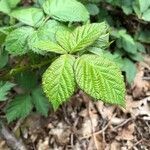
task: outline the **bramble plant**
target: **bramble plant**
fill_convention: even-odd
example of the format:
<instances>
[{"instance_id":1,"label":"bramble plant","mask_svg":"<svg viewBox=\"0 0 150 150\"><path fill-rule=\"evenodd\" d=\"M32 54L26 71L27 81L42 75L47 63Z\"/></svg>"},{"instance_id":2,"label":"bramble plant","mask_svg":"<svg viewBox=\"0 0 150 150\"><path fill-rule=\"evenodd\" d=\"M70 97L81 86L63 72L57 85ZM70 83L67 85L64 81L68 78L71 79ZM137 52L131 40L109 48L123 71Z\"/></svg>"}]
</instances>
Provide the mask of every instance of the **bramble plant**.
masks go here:
<instances>
[{"instance_id":1,"label":"bramble plant","mask_svg":"<svg viewBox=\"0 0 150 150\"><path fill-rule=\"evenodd\" d=\"M119 105L123 107L125 106L125 84L120 69L117 64L110 59L107 54L103 53L103 50L109 46L109 27L105 22L97 23L89 23L89 13L86 8L82 3L75 0L52 0L40 1L38 7L34 6L35 7L25 8L25 7L14 9L20 1L18 0L12 5L11 1L7 0L5 1L1 0L0 3L1 7L0 10L11 17L12 22L19 21L19 23L8 27L4 27L0 29L6 38L4 44L5 49L10 55L23 57L25 55L40 55L41 65L32 64L31 69L42 67L46 64L51 63L42 76L42 87L45 93L55 110L57 110L60 105L68 100L73 95L77 88L79 88L92 97L97 100L101 100L107 103ZM31 82L23 79L20 76L19 83L23 84L25 89L31 93L24 96L19 96L15 98L15 103L11 102L7 109L8 120L11 121L15 118L24 117L29 114L32 108L32 104L34 104L38 111L42 113L47 114L45 111L43 106L47 107L47 103L41 104L39 97L43 100L44 99L40 88L35 88L32 92L32 88L29 90L25 82ZM18 112L25 104L28 108L18 115L14 110L11 114L13 105L17 105ZM13 69L11 73L16 75L18 71L30 68L30 67L25 67L22 69ZM19 98L24 99L24 103L20 104ZM28 73L25 77L31 76ZM12 86L10 83L10 89ZM24 72L22 76L24 77ZM37 96L37 94L41 95Z\"/></svg>"}]
</instances>

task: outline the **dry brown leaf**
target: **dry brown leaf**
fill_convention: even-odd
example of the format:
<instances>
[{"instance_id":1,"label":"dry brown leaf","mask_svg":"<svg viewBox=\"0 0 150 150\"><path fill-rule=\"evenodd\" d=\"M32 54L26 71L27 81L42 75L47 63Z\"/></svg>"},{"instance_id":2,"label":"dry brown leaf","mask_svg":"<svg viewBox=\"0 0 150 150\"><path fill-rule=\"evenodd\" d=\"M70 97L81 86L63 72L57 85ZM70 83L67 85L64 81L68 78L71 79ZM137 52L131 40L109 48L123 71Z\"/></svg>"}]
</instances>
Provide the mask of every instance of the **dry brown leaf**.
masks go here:
<instances>
[{"instance_id":1,"label":"dry brown leaf","mask_svg":"<svg viewBox=\"0 0 150 150\"><path fill-rule=\"evenodd\" d=\"M50 150L49 143L49 137L46 137L43 141L41 140L40 139L37 145L37 150Z\"/></svg>"},{"instance_id":2,"label":"dry brown leaf","mask_svg":"<svg viewBox=\"0 0 150 150\"><path fill-rule=\"evenodd\" d=\"M135 126L132 122L132 124L130 124L127 126L126 126L123 128L122 129L119 133L117 137L115 138L118 140L133 140L134 139L134 135L133 134L135 130Z\"/></svg>"},{"instance_id":3,"label":"dry brown leaf","mask_svg":"<svg viewBox=\"0 0 150 150\"><path fill-rule=\"evenodd\" d=\"M11 150L7 145L5 141L0 138L0 150Z\"/></svg>"},{"instance_id":4,"label":"dry brown leaf","mask_svg":"<svg viewBox=\"0 0 150 150\"><path fill-rule=\"evenodd\" d=\"M149 82L142 79L144 75L144 68L142 64L143 63L139 63L138 68L138 73L137 73L132 86L132 94L135 99L139 99L141 97L145 96L147 91L149 91L150 89L150 84Z\"/></svg>"},{"instance_id":5,"label":"dry brown leaf","mask_svg":"<svg viewBox=\"0 0 150 150\"><path fill-rule=\"evenodd\" d=\"M101 135L96 135L92 136L89 142L89 144L87 150L105 150L105 141L104 143L103 139Z\"/></svg>"},{"instance_id":6,"label":"dry brown leaf","mask_svg":"<svg viewBox=\"0 0 150 150\"><path fill-rule=\"evenodd\" d=\"M110 146L110 150L120 150L120 143L114 140L111 144Z\"/></svg>"},{"instance_id":7,"label":"dry brown leaf","mask_svg":"<svg viewBox=\"0 0 150 150\"><path fill-rule=\"evenodd\" d=\"M57 143L61 144L59 145L64 145L68 143L70 139L69 139L71 132L71 131L65 123L61 122L60 123L59 122L55 128L51 128L50 132L48 133L53 136L54 136L55 139Z\"/></svg>"},{"instance_id":8,"label":"dry brown leaf","mask_svg":"<svg viewBox=\"0 0 150 150\"><path fill-rule=\"evenodd\" d=\"M103 119L106 119L110 120L113 114L115 107L116 106L105 106L103 102L99 101L95 103L97 108Z\"/></svg>"},{"instance_id":9,"label":"dry brown leaf","mask_svg":"<svg viewBox=\"0 0 150 150\"><path fill-rule=\"evenodd\" d=\"M149 117L150 117L150 97L147 97L138 101L134 101L132 97L128 95L126 97L126 109L123 109L123 112L126 113L130 113L133 118L134 118L139 115L145 115Z\"/></svg>"},{"instance_id":10,"label":"dry brown leaf","mask_svg":"<svg viewBox=\"0 0 150 150\"><path fill-rule=\"evenodd\" d=\"M85 114L84 113L85 116L83 120L82 129L81 127L80 133L84 136L82 137L87 137L91 135L92 133L92 129L94 129L95 130L98 124L98 120L99 118L98 114L94 113L94 111L90 111L90 113L89 111L91 117L89 117L87 113L89 112L86 111L82 111L82 113L79 113L83 115L84 112Z\"/></svg>"}]
</instances>

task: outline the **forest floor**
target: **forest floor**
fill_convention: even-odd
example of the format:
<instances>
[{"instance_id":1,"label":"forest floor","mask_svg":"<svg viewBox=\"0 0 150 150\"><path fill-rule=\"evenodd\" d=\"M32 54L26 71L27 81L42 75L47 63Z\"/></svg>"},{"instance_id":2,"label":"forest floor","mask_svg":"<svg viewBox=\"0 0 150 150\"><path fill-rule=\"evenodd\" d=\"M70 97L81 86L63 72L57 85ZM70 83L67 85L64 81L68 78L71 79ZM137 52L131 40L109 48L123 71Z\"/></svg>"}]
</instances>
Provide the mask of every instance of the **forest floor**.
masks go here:
<instances>
[{"instance_id":1,"label":"forest floor","mask_svg":"<svg viewBox=\"0 0 150 150\"><path fill-rule=\"evenodd\" d=\"M9 126L10 132L14 132L15 136L22 139L28 150L133 150L150 150L150 58L145 56L145 61L137 64L138 71L135 79L131 86L127 86L126 103L126 108L121 108L114 106L107 105L102 102L91 101L91 99L81 91L73 97L71 101L64 105L56 112L51 114L46 118L43 117L37 114L32 114L27 118L23 120L21 119L14 123ZM8 150L11 148L8 148L6 142L0 139L0 150Z\"/></svg>"}]
</instances>

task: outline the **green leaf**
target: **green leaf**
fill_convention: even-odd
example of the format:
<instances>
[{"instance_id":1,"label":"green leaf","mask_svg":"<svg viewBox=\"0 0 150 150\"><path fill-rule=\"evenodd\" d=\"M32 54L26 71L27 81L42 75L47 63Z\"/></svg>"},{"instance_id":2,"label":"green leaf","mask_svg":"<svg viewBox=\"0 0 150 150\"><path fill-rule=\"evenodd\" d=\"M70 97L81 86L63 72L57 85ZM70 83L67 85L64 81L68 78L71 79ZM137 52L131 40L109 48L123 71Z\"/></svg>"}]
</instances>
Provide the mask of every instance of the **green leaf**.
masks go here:
<instances>
[{"instance_id":1,"label":"green leaf","mask_svg":"<svg viewBox=\"0 0 150 150\"><path fill-rule=\"evenodd\" d=\"M4 27L0 27L0 33L6 35L7 35L15 29L15 26L2 26Z\"/></svg>"},{"instance_id":2,"label":"green leaf","mask_svg":"<svg viewBox=\"0 0 150 150\"><path fill-rule=\"evenodd\" d=\"M138 0L139 4L140 10L142 13L147 10L150 6L150 1L148 0Z\"/></svg>"},{"instance_id":3,"label":"green leaf","mask_svg":"<svg viewBox=\"0 0 150 150\"><path fill-rule=\"evenodd\" d=\"M142 18L142 19L146 21L150 21L150 9L149 9L143 13Z\"/></svg>"},{"instance_id":4,"label":"green leaf","mask_svg":"<svg viewBox=\"0 0 150 150\"><path fill-rule=\"evenodd\" d=\"M86 50L94 54L101 56L103 54L103 50L101 48L93 47L92 46L86 49Z\"/></svg>"},{"instance_id":5,"label":"green leaf","mask_svg":"<svg viewBox=\"0 0 150 150\"><path fill-rule=\"evenodd\" d=\"M16 6L21 0L0 0L0 11L5 12L3 13L9 14L11 12L11 8L15 8Z\"/></svg>"},{"instance_id":6,"label":"green leaf","mask_svg":"<svg viewBox=\"0 0 150 150\"><path fill-rule=\"evenodd\" d=\"M136 65L130 60L126 58L124 59L123 60L123 66L122 70L126 72L126 77L129 84L130 82L130 85L133 81L135 77L137 72Z\"/></svg>"},{"instance_id":7,"label":"green leaf","mask_svg":"<svg viewBox=\"0 0 150 150\"><path fill-rule=\"evenodd\" d=\"M14 87L15 84L8 82L4 82L0 81L0 101L4 101L7 100L7 95L9 91L12 87Z\"/></svg>"},{"instance_id":8,"label":"green leaf","mask_svg":"<svg viewBox=\"0 0 150 150\"><path fill-rule=\"evenodd\" d=\"M36 72L28 71L24 71L20 73L19 73L15 76L15 80L18 85L24 89L28 91L31 90L37 86L37 79L38 81L37 76L35 73Z\"/></svg>"},{"instance_id":9,"label":"green leaf","mask_svg":"<svg viewBox=\"0 0 150 150\"><path fill-rule=\"evenodd\" d=\"M47 14L51 17L55 19L60 21L64 21L67 22L65 21L73 22L77 21L78 22L82 21L84 22L88 20L89 19L89 15L87 10L86 9L83 4L75 0L46 0L44 4L43 3L43 8L46 14Z\"/></svg>"},{"instance_id":10,"label":"green leaf","mask_svg":"<svg viewBox=\"0 0 150 150\"><path fill-rule=\"evenodd\" d=\"M111 61L103 56L91 55L84 55L80 57L79 57L75 63L74 68L76 81L80 88L88 94L95 98L96 99L100 99L105 102L108 103L120 105L124 107L125 105L125 85L123 79L123 77L119 68L116 64Z\"/></svg>"},{"instance_id":11,"label":"green leaf","mask_svg":"<svg viewBox=\"0 0 150 150\"><path fill-rule=\"evenodd\" d=\"M46 71L43 76L43 87L44 91L52 104L52 105L55 111L63 102L65 102L72 95L75 89L76 84L75 83L74 75L73 66L75 59L73 56L69 55L66 54L61 56L53 62L49 68Z\"/></svg>"},{"instance_id":12,"label":"green leaf","mask_svg":"<svg viewBox=\"0 0 150 150\"><path fill-rule=\"evenodd\" d=\"M1 0L0 3L0 11L7 14L10 13L11 10L7 1L5 0Z\"/></svg>"},{"instance_id":13,"label":"green leaf","mask_svg":"<svg viewBox=\"0 0 150 150\"><path fill-rule=\"evenodd\" d=\"M40 43L39 42L43 41L47 41L49 40L53 42L57 41L56 40L55 38L56 34L56 31L60 29L61 25L61 24L54 20L50 20L47 22L37 30L33 32L33 33L28 39L28 44L30 49L37 53L42 54L46 51L41 50L36 46Z\"/></svg>"},{"instance_id":14,"label":"green leaf","mask_svg":"<svg viewBox=\"0 0 150 150\"><path fill-rule=\"evenodd\" d=\"M144 61L144 58L141 53L137 52L136 54L130 54L129 56L132 60L140 62L140 61Z\"/></svg>"},{"instance_id":15,"label":"green leaf","mask_svg":"<svg viewBox=\"0 0 150 150\"><path fill-rule=\"evenodd\" d=\"M6 115L8 122L12 122L13 120L21 118L25 118L31 111L33 106L32 105L31 96L29 95L19 95L21 96L16 96L15 99L14 99L9 103L7 108L6 111Z\"/></svg>"},{"instance_id":16,"label":"green leaf","mask_svg":"<svg viewBox=\"0 0 150 150\"><path fill-rule=\"evenodd\" d=\"M0 27L0 46L4 44L6 37L12 30L14 30L13 26L4 26Z\"/></svg>"},{"instance_id":17,"label":"green leaf","mask_svg":"<svg viewBox=\"0 0 150 150\"><path fill-rule=\"evenodd\" d=\"M70 37L70 41L69 41L71 49L71 53L73 53L84 49L94 43L100 36L101 35L105 33L106 33L107 29L107 25L103 22L104 23L97 23L89 24L79 27L76 28L72 33Z\"/></svg>"},{"instance_id":18,"label":"green leaf","mask_svg":"<svg viewBox=\"0 0 150 150\"><path fill-rule=\"evenodd\" d=\"M65 50L58 44L54 42L48 41L39 41L39 44L38 42L36 46L35 44L36 48L37 48L47 52L55 52L53 53L63 54L67 53L66 50Z\"/></svg>"},{"instance_id":19,"label":"green leaf","mask_svg":"<svg viewBox=\"0 0 150 150\"><path fill-rule=\"evenodd\" d=\"M43 20L44 18L44 14L42 10L42 9L32 7L30 8L22 8L15 10L12 11L10 15L15 18L24 23L25 24L32 26L39 26Z\"/></svg>"},{"instance_id":20,"label":"green leaf","mask_svg":"<svg viewBox=\"0 0 150 150\"><path fill-rule=\"evenodd\" d=\"M99 9L97 5L95 4L90 3L86 5L87 10L89 11L90 15L94 16L98 14L99 13Z\"/></svg>"},{"instance_id":21,"label":"green leaf","mask_svg":"<svg viewBox=\"0 0 150 150\"><path fill-rule=\"evenodd\" d=\"M129 34L123 33L122 35L121 33L122 46L124 49L126 51L132 54L138 53L137 52L137 48L136 44L133 39Z\"/></svg>"},{"instance_id":22,"label":"green leaf","mask_svg":"<svg viewBox=\"0 0 150 150\"><path fill-rule=\"evenodd\" d=\"M10 54L17 55L22 55L28 52L27 38L31 35L34 30L32 29L34 28L28 27L21 27L17 29L16 29L9 34L6 38L5 44L6 48L6 49Z\"/></svg>"},{"instance_id":23,"label":"green leaf","mask_svg":"<svg viewBox=\"0 0 150 150\"><path fill-rule=\"evenodd\" d=\"M38 112L45 116L49 115L48 114L50 104L49 103L47 99L43 94L43 92L41 88L37 88L33 90L32 93L32 100L35 107L37 111Z\"/></svg>"},{"instance_id":24,"label":"green leaf","mask_svg":"<svg viewBox=\"0 0 150 150\"><path fill-rule=\"evenodd\" d=\"M138 40L142 42L142 43L146 43L150 44L150 32L147 28L146 30L142 31L141 30L138 34Z\"/></svg>"},{"instance_id":25,"label":"green leaf","mask_svg":"<svg viewBox=\"0 0 150 150\"><path fill-rule=\"evenodd\" d=\"M4 51L5 50L0 50L0 70L2 68L7 64L9 56L8 58L8 52Z\"/></svg>"},{"instance_id":26,"label":"green leaf","mask_svg":"<svg viewBox=\"0 0 150 150\"><path fill-rule=\"evenodd\" d=\"M136 42L137 47L139 52L141 52L145 53L146 51L144 45L139 42Z\"/></svg>"},{"instance_id":27,"label":"green leaf","mask_svg":"<svg viewBox=\"0 0 150 150\"><path fill-rule=\"evenodd\" d=\"M124 6L124 5L120 8L122 8L124 13L127 15L131 14L132 12L132 6Z\"/></svg>"},{"instance_id":28,"label":"green leaf","mask_svg":"<svg viewBox=\"0 0 150 150\"><path fill-rule=\"evenodd\" d=\"M65 49L65 51L70 52L71 48L69 41L70 40L70 36L71 32L69 30L65 29L63 30L61 30L56 33L56 39L60 46L64 48L62 49Z\"/></svg>"},{"instance_id":29,"label":"green leaf","mask_svg":"<svg viewBox=\"0 0 150 150\"><path fill-rule=\"evenodd\" d=\"M94 43L92 46L103 49L105 49L110 45L109 40L109 33L105 34L104 34L99 37Z\"/></svg>"}]
</instances>

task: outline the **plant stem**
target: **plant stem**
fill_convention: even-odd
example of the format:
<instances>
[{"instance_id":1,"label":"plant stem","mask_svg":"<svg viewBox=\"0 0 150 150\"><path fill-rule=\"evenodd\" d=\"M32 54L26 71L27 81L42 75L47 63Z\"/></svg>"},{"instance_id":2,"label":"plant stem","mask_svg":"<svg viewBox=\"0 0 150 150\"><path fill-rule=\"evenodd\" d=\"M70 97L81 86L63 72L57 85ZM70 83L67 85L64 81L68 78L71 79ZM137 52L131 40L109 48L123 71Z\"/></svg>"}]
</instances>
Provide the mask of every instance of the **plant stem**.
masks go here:
<instances>
[{"instance_id":1,"label":"plant stem","mask_svg":"<svg viewBox=\"0 0 150 150\"><path fill-rule=\"evenodd\" d=\"M47 60L42 62L38 64L23 66L17 67L12 69L7 73L1 77L0 76L0 80L6 80L11 79L11 77L19 73L29 69L30 70L38 69L42 67L43 66L47 65L53 60L49 59L51 60Z\"/></svg>"}]
</instances>

